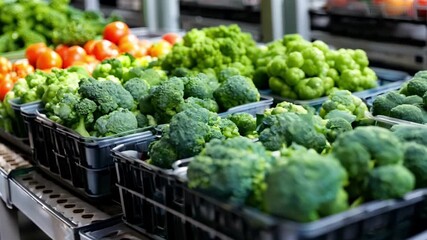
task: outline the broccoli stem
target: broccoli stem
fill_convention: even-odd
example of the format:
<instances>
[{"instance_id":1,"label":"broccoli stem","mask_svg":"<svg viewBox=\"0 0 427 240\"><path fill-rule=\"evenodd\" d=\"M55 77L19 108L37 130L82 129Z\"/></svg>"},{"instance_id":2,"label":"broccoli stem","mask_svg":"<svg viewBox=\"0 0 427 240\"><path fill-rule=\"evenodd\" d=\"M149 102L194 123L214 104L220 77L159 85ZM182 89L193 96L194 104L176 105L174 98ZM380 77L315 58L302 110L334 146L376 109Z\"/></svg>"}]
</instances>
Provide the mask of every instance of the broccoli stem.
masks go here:
<instances>
[{"instance_id":1,"label":"broccoli stem","mask_svg":"<svg viewBox=\"0 0 427 240\"><path fill-rule=\"evenodd\" d=\"M88 131L86 130L84 118L82 117L81 117L78 123L73 129L82 136L85 137L90 137L90 135Z\"/></svg>"}]
</instances>

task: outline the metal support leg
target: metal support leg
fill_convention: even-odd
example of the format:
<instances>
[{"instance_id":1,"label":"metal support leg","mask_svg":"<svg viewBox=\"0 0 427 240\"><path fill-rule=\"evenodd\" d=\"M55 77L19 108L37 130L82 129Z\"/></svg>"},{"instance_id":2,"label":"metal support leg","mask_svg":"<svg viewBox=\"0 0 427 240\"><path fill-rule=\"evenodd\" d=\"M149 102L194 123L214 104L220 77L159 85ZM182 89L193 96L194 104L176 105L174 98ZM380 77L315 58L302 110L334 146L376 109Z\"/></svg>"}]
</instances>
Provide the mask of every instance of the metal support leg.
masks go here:
<instances>
[{"instance_id":1,"label":"metal support leg","mask_svg":"<svg viewBox=\"0 0 427 240\"><path fill-rule=\"evenodd\" d=\"M141 0L143 1L142 8L145 22L149 31L151 32L155 32L158 30L159 26L158 20L157 17L157 1L155 0Z\"/></svg>"},{"instance_id":2,"label":"metal support leg","mask_svg":"<svg viewBox=\"0 0 427 240\"><path fill-rule=\"evenodd\" d=\"M20 238L19 228L18 217L18 211L15 209L9 209L4 202L0 200L0 239L3 240L19 240Z\"/></svg>"},{"instance_id":3,"label":"metal support leg","mask_svg":"<svg viewBox=\"0 0 427 240\"><path fill-rule=\"evenodd\" d=\"M309 8L309 0L285 0L283 7L283 14L284 34L298 33L308 40L310 39L309 18L308 10Z\"/></svg>"},{"instance_id":4,"label":"metal support leg","mask_svg":"<svg viewBox=\"0 0 427 240\"><path fill-rule=\"evenodd\" d=\"M89 10L98 11L100 10L100 7L99 0L84 0L84 6L85 10Z\"/></svg>"},{"instance_id":5,"label":"metal support leg","mask_svg":"<svg viewBox=\"0 0 427 240\"><path fill-rule=\"evenodd\" d=\"M261 0L261 18L262 40L264 42L266 42L282 38L283 36L283 10L284 0Z\"/></svg>"},{"instance_id":6,"label":"metal support leg","mask_svg":"<svg viewBox=\"0 0 427 240\"><path fill-rule=\"evenodd\" d=\"M177 32L179 29L179 12L179 0L158 0L158 4L157 15L158 17L160 30L167 32Z\"/></svg>"}]
</instances>

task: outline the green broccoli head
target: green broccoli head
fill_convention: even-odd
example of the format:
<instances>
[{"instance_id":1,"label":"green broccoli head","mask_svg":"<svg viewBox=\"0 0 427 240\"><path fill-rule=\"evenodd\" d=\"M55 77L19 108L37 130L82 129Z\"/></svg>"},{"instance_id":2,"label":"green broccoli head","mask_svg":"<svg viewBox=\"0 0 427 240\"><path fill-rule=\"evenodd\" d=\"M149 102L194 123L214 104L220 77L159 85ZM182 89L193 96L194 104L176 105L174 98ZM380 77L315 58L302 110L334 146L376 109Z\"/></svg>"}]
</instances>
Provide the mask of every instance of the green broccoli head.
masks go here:
<instances>
[{"instance_id":1,"label":"green broccoli head","mask_svg":"<svg viewBox=\"0 0 427 240\"><path fill-rule=\"evenodd\" d=\"M321 133L317 131L317 119L311 114L297 114L289 112L285 112L280 114L267 116L264 117L260 126L258 127L259 139L267 149L272 151L281 149L284 146L289 146L293 143L299 144L308 148L312 148L319 152L323 151L327 144L326 137Z\"/></svg>"},{"instance_id":2,"label":"green broccoli head","mask_svg":"<svg viewBox=\"0 0 427 240\"><path fill-rule=\"evenodd\" d=\"M138 128L142 128L150 126L156 126L157 124L154 118L150 115L145 115L138 111L135 111L134 113L137 120L138 126Z\"/></svg>"},{"instance_id":3,"label":"green broccoli head","mask_svg":"<svg viewBox=\"0 0 427 240\"><path fill-rule=\"evenodd\" d=\"M395 118L413 122L420 123L424 123L424 119L422 110L418 107L413 105L407 104L403 104L392 108L390 111L390 115L388 116Z\"/></svg>"},{"instance_id":4,"label":"green broccoli head","mask_svg":"<svg viewBox=\"0 0 427 240\"><path fill-rule=\"evenodd\" d=\"M270 166L272 160L271 156L260 143L256 143L246 138L240 137L223 140L215 139L208 143L203 151L189 164L187 174L189 181L188 183L190 188L195 188L217 198L239 204L247 203L253 206L260 206L263 194L266 188L265 176ZM242 161L243 157L246 161Z\"/></svg>"},{"instance_id":5,"label":"green broccoli head","mask_svg":"<svg viewBox=\"0 0 427 240\"><path fill-rule=\"evenodd\" d=\"M411 95L413 96L408 96L404 99L403 103L406 104L415 105L413 106L422 107L423 105L423 98L419 96L415 95Z\"/></svg>"},{"instance_id":6,"label":"green broccoli head","mask_svg":"<svg viewBox=\"0 0 427 240\"><path fill-rule=\"evenodd\" d=\"M427 79L425 76L425 71L421 71L423 72L418 72L407 84L406 86L407 96L414 95L421 97L427 92Z\"/></svg>"},{"instance_id":7,"label":"green broccoli head","mask_svg":"<svg viewBox=\"0 0 427 240\"><path fill-rule=\"evenodd\" d=\"M307 222L317 220L320 216L345 210L348 206L343 195L343 186L346 180L346 172L332 156L324 156L320 155L313 150L300 149L287 154L287 156L282 156L272 168L266 178L267 188L264 197L266 211L271 214L300 222ZM340 206L332 204L339 201Z\"/></svg>"},{"instance_id":8,"label":"green broccoli head","mask_svg":"<svg viewBox=\"0 0 427 240\"><path fill-rule=\"evenodd\" d=\"M229 119L225 118L226 119L221 119L219 125L218 125L221 131L222 135L226 138L231 138L235 137L240 136L239 131L239 129L234 122Z\"/></svg>"},{"instance_id":9,"label":"green broccoli head","mask_svg":"<svg viewBox=\"0 0 427 240\"><path fill-rule=\"evenodd\" d=\"M415 178L415 188L423 188L427 186L427 146L419 144L415 142L408 142L404 144L404 166L412 172Z\"/></svg>"},{"instance_id":10,"label":"green broccoli head","mask_svg":"<svg viewBox=\"0 0 427 240\"><path fill-rule=\"evenodd\" d=\"M345 132L348 132L354 129L352 127L351 125L346 119L337 117L339 118L332 118L328 120L327 125L326 123L327 132L326 136L329 142L334 142L336 138L340 135Z\"/></svg>"},{"instance_id":11,"label":"green broccoli head","mask_svg":"<svg viewBox=\"0 0 427 240\"><path fill-rule=\"evenodd\" d=\"M150 144L149 149L150 163L156 166L163 168L170 168L174 162L178 159L178 154L176 150L174 145L172 145L168 139L169 138L162 138L158 141L156 141Z\"/></svg>"},{"instance_id":12,"label":"green broccoli head","mask_svg":"<svg viewBox=\"0 0 427 240\"><path fill-rule=\"evenodd\" d=\"M236 106L259 101L260 99L260 95L258 91L254 85L251 79L241 76L232 76L225 81L221 83L221 85L214 91L214 95L215 99L222 110L226 110Z\"/></svg>"},{"instance_id":13,"label":"green broccoli head","mask_svg":"<svg viewBox=\"0 0 427 240\"><path fill-rule=\"evenodd\" d=\"M391 128L391 131L392 129L394 135L400 139L402 141L416 142L417 143L422 145L427 146L427 128L421 128L417 126L401 125L396 125Z\"/></svg>"},{"instance_id":14,"label":"green broccoli head","mask_svg":"<svg viewBox=\"0 0 427 240\"><path fill-rule=\"evenodd\" d=\"M391 109L404 103L405 99L405 95L399 93L395 91L391 91L383 95L376 97L373 103L372 108L372 113L375 115L381 115L390 116L390 113Z\"/></svg>"},{"instance_id":15,"label":"green broccoli head","mask_svg":"<svg viewBox=\"0 0 427 240\"><path fill-rule=\"evenodd\" d=\"M94 128L95 131L99 137L104 136L109 136L129 131L134 130L138 128L138 123L136 118L134 114L130 111L126 109L118 109L106 115L100 117L95 121Z\"/></svg>"},{"instance_id":16,"label":"green broccoli head","mask_svg":"<svg viewBox=\"0 0 427 240\"><path fill-rule=\"evenodd\" d=\"M80 81L80 86L78 91L83 98L87 98L95 102L98 106L98 110L103 114L107 114L119 108L125 108L123 109L133 110L136 106L133 98L131 94L119 84L115 83L111 81L99 81L95 79L91 78L87 78Z\"/></svg>"},{"instance_id":17,"label":"green broccoli head","mask_svg":"<svg viewBox=\"0 0 427 240\"><path fill-rule=\"evenodd\" d=\"M194 97L202 99L212 99L213 97L213 90L209 84L209 80L206 74L201 73L193 77L189 76L186 80L185 78L184 93L184 98Z\"/></svg>"},{"instance_id":18,"label":"green broccoli head","mask_svg":"<svg viewBox=\"0 0 427 240\"><path fill-rule=\"evenodd\" d=\"M201 107L206 109L212 112L217 112L219 111L219 107L215 100L211 99L201 99L193 97L188 97L190 98L185 99L184 104L181 105L182 110L185 110L191 108L196 108Z\"/></svg>"},{"instance_id":19,"label":"green broccoli head","mask_svg":"<svg viewBox=\"0 0 427 240\"><path fill-rule=\"evenodd\" d=\"M414 176L408 169L401 165L390 165L386 166L381 166L376 168L370 173L368 182L367 191L367 195L369 199L380 199L400 198L413 189L415 185L415 180Z\"/></svg>"},{"instance_id":20,"label":"green broccoli head","mask_svg":"<svg viewBox=\"0 0 427 240\"><path fill-rule=\"evenodd\" d=\"M256 128L257 126L255 117L248 113L236 113L229 115L227 118L233 122L235 123L235 124L238 128L240 135L250 137L256 135Z\"/></svg>"},{"instance_id":21,"label":"green broccoli head","mask_svg":"<svg viewBox=\"0 0 427 240\"><path fill-rule=\"evenodd\" d=\"M264 112L264 115L273 115L282 113L287 112L292 112L298 114L306 114L310 112L303 106L299 105L298 105L285 101L280 103L279 103L273 108L266 109Z\"/></svg>"},{"instance_id":22,"label":"green broccoli head","mask_svg":"<svg viewBox=\"0 0 427 240\"><path fill-rule=\"evenodd\" d=\"M403 151L400 140L390 131L383 128L372 126L368 126L366 127L359 127L354 130L340 134L332 145L332 153L341 163L343 167L347 170L349 178L358 181L365 179L372 166L380 166L403 163Z\"/></svg>"},{"instance_id":23,"label":"green broccoli head","mask_svg":"<svg viewBox=\"0 0 427 240\"><path fill-rule=\"evenodd\" d=\"M130 79L122 86L131 94L135 101L138 101L143 97L148 94L148 93L150 86L144 79L137 78L134 78Z\"/></svg>"},{"instance_id":24,"label":"green broccoli head","mask_svg":"<svg viewBox=\"0 0 427 240\"><path fill-rule=\"evenodd\" d=\"M328 113L334 110L346 111L356 116L357 121L365 118L365 112L369 111L365 103L359 98L353 95L350 91L346 90L335 90L329 95L327 100L323 103L319 113L320 116L324 118Z\"/></svg>"},{"instance_id":25,"label":"green broccoli head","mask_svg":"<svg viewBox=\"0 0 427 240\"><path fill-rule=\"evenodd\" d=\"M240 71L238 69L234 68L226 68L222 70L221 70L218 75L218 80L219 82L223 82L227 79L233 76L241 75Z\"/></svg>"},{"instance_id":26,"label":"green broccoli head","mask_svg":"<svg viewBox=\"0 0 427 240\"><path fill-rule=\"evenodd\" d=\"M165 123L169 122L172 117L180 111L181 106L184 102L184 84L182 80L178 78L172 78L167 81L163 82L159 85L152 88L149 97L151 106L154 111L154 114L158 123ZM140 110L143 111L142 107Z\"/></svg>"}]
</instances>

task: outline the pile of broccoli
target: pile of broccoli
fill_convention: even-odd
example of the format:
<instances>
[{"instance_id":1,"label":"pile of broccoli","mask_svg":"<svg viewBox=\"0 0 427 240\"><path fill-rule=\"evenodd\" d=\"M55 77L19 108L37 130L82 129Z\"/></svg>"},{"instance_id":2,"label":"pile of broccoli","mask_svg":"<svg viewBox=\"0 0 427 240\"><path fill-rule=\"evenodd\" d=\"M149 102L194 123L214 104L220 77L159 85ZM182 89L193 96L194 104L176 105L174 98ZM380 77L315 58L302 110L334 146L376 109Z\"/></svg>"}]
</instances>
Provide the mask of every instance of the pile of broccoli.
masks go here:
<instances>
[{"instance_id":1,"label":"pile of broccoli","mask_svg":"<svg viewBox=\"0 0 427 240\"><path fill-rule=\"evenodd\" d=\"M108 23L118 18L114 17L106 20L99 12L89 11L82 11L70 6L70 0L33 1L35 0L19 0L17 1L0 1L0 53L19 50L33 43L45 42L51 44L82 45L90 39L94 39L97 35L101 35L104 27Z\"/></svg>"},{"instance_id":2,"label":"pile of broccoli","mask_svg":"<svg viewBox=\"0 0 427 240\"><path fill-rule=\"evenodd\" d=\"M283 97L291 99L315 99L329 94L334 88L345 89L352 92L377 87L377 77L374 71L368 67L369 63L366 53L362 50L341 49L337 50L331 50L324 42L320 41L309 42L303 39L300 35L294 34L284 35L284 38L273 42L264 47L259 50L255 64L254 82L258 88L263 89L270 87L271 90Z\"/></svg>"},{"instance_id":3,"label":"pile of broccoli","mask_svg":"<svg viewBox=\"0 0 427 240\"><path fill-rule=\"evenodd\" d=\"M260 99L260 94L250 79L240 75L234 75L228 74L234 69L225 69L219 72L223 74L223 81L219 83L216 78L212 78L203 73L186 75L181 77L172 77L151 88L145 96L140 99L139 104L139 108L142 113L153 115L158 123L168 123L174 115L184 110L193 108L202 107L213 112L223 112L231 108L236 106L259 101Z\"/></svg>"},{"instance_id":4,"label":"pile of broccoli","mask_svg":"<svg viewBox=\"0 0 427 240\"><path fill-rule=\"evenodd\" d=\"M404 166L405 151L401 140L390 131L383 128L371 126L359 127L352 131L341 134L332 145L332 153L346 170L349 178L349 182L345 189L349 195L349 199L353 201L359 198L366 200L397 198L402 197L414 188L415 184L415 179L413 173Z\"/></svg>"},{"instance_id":5,"label":"pile of broccoli","mask_svg":"<svg viewBox=\"0 0 427 240\"><path fill-rule=\"evenodd\" d=\"M375 115L384 115L399 119L413 122L423 124L427 123L427 71L420 71L398 91L391 91L383 95L376 97L373 103L372 112Z\"/></svg>"},{"instance_id":6,"label":"pile of broccoli","mask_svg":"<svg viewBox=\"0 0 427 240\"><path fill-rule=\"evenodd\" d=\"M171 72L181 68L193 70L200 72L208 72L212 71L217 76L222 69L232 67L238 69L243 76L251 77L253 73L252 56L256 48L256 44L249 33L242 33L238 25L233 24L228 26L222 26L206 28L200 30L196 29L192 29L183 37L183 41L174 45L171 52L165 56L160 61L161 68Z\"/></svg>"},{"instance_id":7,"label":"pile of broccoli","mask_svg":"<svg viewBox=\"0 0 427 240\"><path fill-rule=\"evenodd\" d=\"M68 69L67 70L53 69L51 73L47 73L42 71L37 70L37 71L28 75L24 78L19 79L15 84L12 90L7 93L3 101L0 105L0 114L1 118L0 123L1 128L11 132L11 123L15 118L15 114L9 102L11 100L20 98L19 103L23 104L43 100L46 102L53 98L60 92L65 90L73 92L77 90L80 78L89 76L85 69L76 66Z\"/></svg>"},{"instance_id":8,"label":"pile of broccoli","mask_svg":"<svg viewBox=\"0 0 427 240\"><path fill-rule=\"evenodd\" d=\"M170 124L165 126L160 140L153 142L149 147L148 153L150 157L150 163L163 168L170 168L173 163L177 160L192 157L201 152L207 143L213 139L225 139L240 136L239 129L234 122L226 118L221 118L215 113L211 112L204 108L200 107L195 107L179 112L171 118Z\"/></svg>"}]
</instances>

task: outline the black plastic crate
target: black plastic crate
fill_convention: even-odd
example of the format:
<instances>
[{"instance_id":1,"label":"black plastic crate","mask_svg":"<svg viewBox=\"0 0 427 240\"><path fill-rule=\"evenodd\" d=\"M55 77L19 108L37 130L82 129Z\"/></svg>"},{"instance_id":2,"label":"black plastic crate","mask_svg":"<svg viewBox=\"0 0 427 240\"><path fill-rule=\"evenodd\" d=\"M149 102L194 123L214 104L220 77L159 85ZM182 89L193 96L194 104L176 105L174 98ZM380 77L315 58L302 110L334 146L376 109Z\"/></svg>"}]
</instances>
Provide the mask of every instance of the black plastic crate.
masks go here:
<instances>
[{"instance_id":1,"label":"black plastic crate","mask_svg":"<svg viewBox=\"0 0 427 240\"><path fill-rule=\"evenodd\" d=\"M136 145L145 143L153 137L153 132L141 130L124 135L99 138L85 138L80 136L76 133L48 119L44 116L38 113L31 130L31 135L33 146L33 158L39 169L63 185L85 197L91 199L103 198L109 196L116 191L115 185L116 177L112 158L110 154L110 150L117 145L126 143L127 144Z\"/></svg>"},{"instance_id":2,"label":"black plastic crate","mask_svg":"<svg viewBox=\"0 0 427 240\"><path fill-rule=\"evenodd\" d=\"M28 130L24 120L22 116L22 111L26 109L36 109L41 105L41 101L37 101L28 103L21 103L21 99L20 98L16 98L9 101L9 102L11 106L14 111L14 118L12 124L13 133L16 137L23 138L28 138Z\"/></svg>"},{"instance_id":3,"label":"black plastic crate","mask_svg":"<svg viewBox=\"0 0 427 240\"><path fill-rule=\"evenodd\" d=\"M128 146L120 146L112 150L115 161L118 178L118 184L125 222L134 229L153 236L169 239L288 239L315 240L344 239L348 240L365 239L403 239L423 229L427 229L426 218L423 218L427 202L427 190L420 190L410 193L402 199L370 202L356 208L310 223L302 224L272 217L251 208L226 204L187 187L186 183L177 178L178 171L162 170L143 161L145 149Z\"/></svg>"},{"instance_id":4,"label":"black plastic crate","mask_svg":"<svg viewBox=\"0 0 427 240\"><path fill-rule=\"evenodd\" d=\"M237 113L241 113L243 112L251 114L254 116L257 114L263 113L266 109L270 108L270 107L273 103L273 97L269 96L261 95L260 100L261 101L246 104L238 106L231 108L224 112L217 114L221 117L225 117L231 114Z\"/></svg>"}]
</instances>

